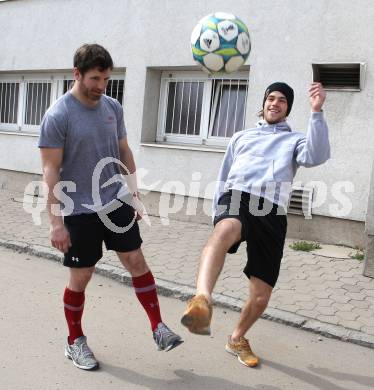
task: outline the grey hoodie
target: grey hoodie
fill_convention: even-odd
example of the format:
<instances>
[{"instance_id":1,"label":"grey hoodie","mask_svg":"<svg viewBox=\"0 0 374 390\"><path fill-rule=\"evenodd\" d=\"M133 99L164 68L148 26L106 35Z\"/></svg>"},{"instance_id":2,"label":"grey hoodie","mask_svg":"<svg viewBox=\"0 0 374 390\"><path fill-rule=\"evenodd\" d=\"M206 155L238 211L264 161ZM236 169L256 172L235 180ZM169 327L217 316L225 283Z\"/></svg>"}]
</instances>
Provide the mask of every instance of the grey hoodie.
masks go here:
<instances>
[{"instance_id":1,"label":"grey hoodie","mask_svg":"<svg viewBox=\"0 0 374 390\"><path fill-rule=\"evenodd\" d=\"M257 127L241 131L234 134L228 146L219 172L217 184L213 201L213 219L216 214L218 201L221 195L228 190L233 189L264 197L273 203L280 205L283 209L287 209L293 179L299 166L312 167L323 163L330 158L330 147L328 135L328 128L322 112L311 113L307 134L292 131L286 121L271 125L264 121L258 122Z\"/></svg>"}]
</instances>

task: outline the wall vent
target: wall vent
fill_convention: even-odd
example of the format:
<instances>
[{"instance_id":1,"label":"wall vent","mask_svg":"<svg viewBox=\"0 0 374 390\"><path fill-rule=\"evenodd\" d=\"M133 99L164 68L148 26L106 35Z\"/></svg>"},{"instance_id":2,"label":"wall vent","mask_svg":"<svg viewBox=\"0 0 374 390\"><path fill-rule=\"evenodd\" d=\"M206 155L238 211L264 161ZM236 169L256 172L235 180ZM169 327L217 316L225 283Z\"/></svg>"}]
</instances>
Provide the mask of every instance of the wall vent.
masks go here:
<instances>
[{"instance_id":1,"label":"wall vent","mask_svg":"<svg viewBox=\"0 0 374 390\"><path fill-rule=\"evenodd\" d=\"M321 82L326 90L359 91L363 89L363 85L365 65L364 63L321 63L317 64L312 64L313 72L313 81L317 82Z\"/></svg>"},{"instance_id":2,"label":"wall vent","mask_svg":"<svg viewBox=\"0 0 374 390\"><path fill-rule=\"evenodd\" d=\"M292 214L303 215L307 219L312 219L312 208L313 188L311 188L300 186L293 186L288 206L288 214Z\"/></svg>"}]
</instances>

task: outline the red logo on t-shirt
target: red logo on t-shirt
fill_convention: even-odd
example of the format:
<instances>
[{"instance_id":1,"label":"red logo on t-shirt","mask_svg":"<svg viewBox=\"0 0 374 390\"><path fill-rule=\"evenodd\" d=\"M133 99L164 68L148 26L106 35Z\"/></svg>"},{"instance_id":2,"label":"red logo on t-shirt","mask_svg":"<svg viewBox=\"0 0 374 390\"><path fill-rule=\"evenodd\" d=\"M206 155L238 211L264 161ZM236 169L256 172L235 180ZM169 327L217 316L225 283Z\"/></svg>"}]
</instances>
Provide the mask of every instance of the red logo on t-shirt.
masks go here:
<instances>
[{"instance_id":1,"label":"red logo on t-shirt","mask_svg":"<svg viewBox=\"0 0 374 390\"><path fill-rule=\"evenodd\" d=\"M108 116L105 121L106 124L113 124L115 121L115 117L111 116Z\"/></svg>"}]
</instances>

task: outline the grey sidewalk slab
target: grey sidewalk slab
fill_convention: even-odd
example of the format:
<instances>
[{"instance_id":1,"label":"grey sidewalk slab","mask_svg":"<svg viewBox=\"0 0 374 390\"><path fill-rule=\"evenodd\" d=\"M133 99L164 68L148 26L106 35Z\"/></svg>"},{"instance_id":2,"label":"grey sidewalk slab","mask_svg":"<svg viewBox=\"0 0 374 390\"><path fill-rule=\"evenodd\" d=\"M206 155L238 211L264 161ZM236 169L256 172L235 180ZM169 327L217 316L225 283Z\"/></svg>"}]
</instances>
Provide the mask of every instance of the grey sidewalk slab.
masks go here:
<instances>
[{"instance_id":1,"label":"grey sidewalk slab","mask_svg":"<svg viewBox=\"0 0 374 390\"><path fill-rule=\"evenodd\" d=\"M355 259L333 258L302 252L295 252L287 246L292 240L287 240L279 279L268 308L263 317L276 321L332 337L374 348L374 279L362 276L362 263ZM207 225L170 220L170 225L155 217L150 217L151 226L140 223L144 243L142 248L159 286L160 293L182 299L187 299L193 295L195 278L199 256L205 242L211 231L211 227ZM23 194L0 190L0 245L17 250L60 261L61 255L50 246L48 221L46 213L41 214L41 225L35 225L30 214L24 211L21 201ZM234 310L239 310L247 296L247 281L242 271L246 257L245 245L242 245L237 254L227 256L224 268L215 290L215 299L216 303ZM121 266L114 253L106 252L99 264L97 272L128 284L132 283L130 276Z\"/></svg>"}]
</instances>

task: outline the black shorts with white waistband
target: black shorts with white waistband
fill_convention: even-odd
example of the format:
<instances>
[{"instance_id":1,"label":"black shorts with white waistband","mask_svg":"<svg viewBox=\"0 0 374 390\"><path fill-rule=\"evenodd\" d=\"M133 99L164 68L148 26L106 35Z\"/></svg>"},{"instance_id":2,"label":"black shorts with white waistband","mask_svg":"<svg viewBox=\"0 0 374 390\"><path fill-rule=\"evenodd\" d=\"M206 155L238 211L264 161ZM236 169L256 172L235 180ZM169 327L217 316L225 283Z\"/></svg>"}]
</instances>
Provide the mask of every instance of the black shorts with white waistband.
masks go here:
<instances>
[{"instance_id":1,"label":"black shorts with white waistband","mask_svg":"<svg viewBox=\"0 0 374 390\"><path fill-rule=\"evenodd\" d=\"M278 278L285 241L287 229L287 218L283 209L277 205L261 197L255 196L245 192L234 190L230 190L222 195L218 202L219 214L214 217L214 226L224 219L229 218L236 218L241 222L242 226L241 240L233 245L227 253L236 253L242 241L246 241L247 245L247 262L243 271L248 278L252 276L257 277L271 286L274 287Z\"/></svg>"},{"instance_id":2,"label":"black shorts with white waistband","mask_svg":"<svg viewBox=\"0 0 374 390\"><path fill-rule=\"evenodd\" d=\"M138 223L134 218L135 214L134 210L130 205L123 203L119 208L107 214L111 224L102 220L97 213L83 214L68 216L64 217L64 223L70 234L71 246L68 251L64 256L64 266L72 268L81 268L94 266L101 258L103 254L103 241L108 250L113 250L117 252L129 252L140 248L142 243Z\"/></svg>"}]
</instances>

